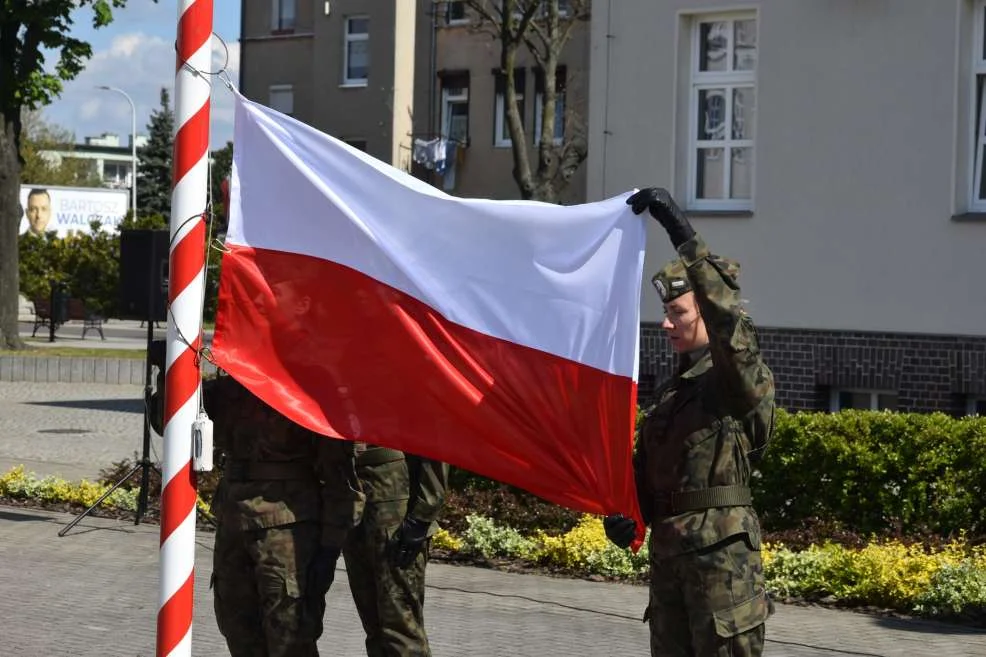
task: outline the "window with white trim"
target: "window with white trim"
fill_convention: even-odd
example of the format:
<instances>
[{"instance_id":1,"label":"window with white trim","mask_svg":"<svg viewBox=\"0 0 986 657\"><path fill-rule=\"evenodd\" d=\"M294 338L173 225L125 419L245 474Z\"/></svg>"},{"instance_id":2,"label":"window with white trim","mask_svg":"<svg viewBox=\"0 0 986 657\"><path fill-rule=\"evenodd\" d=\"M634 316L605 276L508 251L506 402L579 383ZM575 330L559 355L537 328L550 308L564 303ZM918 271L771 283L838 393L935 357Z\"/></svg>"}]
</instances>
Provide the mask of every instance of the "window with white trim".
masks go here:
<instances>
[{"instance_id":1,"label":"window with white trim","mask_svg":"<svg viewBox=\"0 0 986 657\"><path fill-rule=\"evenodd\" d=\"M557 146L563 143L565 131L566 105L566 67L560 67L556 70L555 93L555 103L553 141ZM539 71L536 80L536 92L534 106L534 130L533 140L535 145L540 144L542 128L544 97L544 75Z\"/></svg>"},{"instance_id":2,"label":"window with white trim","mask_svg":"<svg viewBox=\"0 0 986 657\"><path fill-rule=\"evenodd\" d=\"M289 116L293 115L293 104L294 98L292 85L273 85L269 87L269 98L268 105L270 108Z\"/></svg>"},{"instance_id":3,"label":"window with white trim","mask_svg":"<svg viewBox=\"0 0 986 657\"><path fill-rule=\"evenodd\" d=\"M688 183L688 208L698 210L751 210L753 206L754 135L756 106L757 22L755 13L719 16L697 16L692 25L691 91L690 97Z\"/></svg>"},{"instance_id":4,"label":"window with white trim","mask_svg":"<svg viewBox=\"0 0 986 657\"><path fill-rule=\"evenodd\" d=\"M447 0L445 7L445 24L450 25L463 24L469 22L465 0Z\"/></svg>"},{"instance_id":5,"label":"window with white trim","mask_svg":"<svg viewBox=\"0 0 986 657\"><path fill-rule=\"evenodd\" d=\"M898 406L898 395L894 392L874 390L832 389L830 399L830 411L835 412L848 409L865 410L896 410Z\"/></svg>"},{"instance_id":6,"label":"window with white trim","mask_svg":"<svg viewBox=\"0 0 986 657\"><path fill-rule=\"evenodd\" d=\"M447 139L456 141L462 144L467 144L469 136L469 80L467 75L451 76L443 80L442 91L442 97L441 134Z\"/></svg>"},{"instance_id":7,"label":"window with white trim","mask_svg":"<svg viewBox=\"0 0 986 657\"><path fill-rule=\"evenodd\" d=\"M508 125L506 96L505 92L506 76L499 73L496 78L494 141L494 147L507 148L513 146ZM520 116L521 122L523 126L525 113L524 93L525 87L525 71L517 68L514 73L514 86L517 99L517 106Z\"/></svg>"},{"instance_id":8,"label":"window with white trim","mask_svg":"<svg viewBox=\"0 0 986 657\"><path fill-rule=\"evenodd\" d=\"M972 87L974 108L972 129L973 165L970 206L970 211L986 211L986 149L986 2L979 0L975 6L974 35L972 73L973 71Z\"/></svg>"},{"instance_id":9,"label":"window with white trim","mask_svg":"<svg viewBox=\"0 0 986 657\"><path fill-rule=\"evenodd\" d=\"M271 14L271 30L275 32L295 30L296 22L296 0L271 0L272 7Z\"/></svg>"},{"instance_id":10,"label":"window with white trim","mask_svg":"<svg viewBox=\"0 0 986 657\"><path fill-rule=\"evenodd\" d=\"M369 18L365 16L355 16L344 19L344 43L343 84L349 86L366 86L368 81L369 65Z\"/></svg>"}]
</instances>

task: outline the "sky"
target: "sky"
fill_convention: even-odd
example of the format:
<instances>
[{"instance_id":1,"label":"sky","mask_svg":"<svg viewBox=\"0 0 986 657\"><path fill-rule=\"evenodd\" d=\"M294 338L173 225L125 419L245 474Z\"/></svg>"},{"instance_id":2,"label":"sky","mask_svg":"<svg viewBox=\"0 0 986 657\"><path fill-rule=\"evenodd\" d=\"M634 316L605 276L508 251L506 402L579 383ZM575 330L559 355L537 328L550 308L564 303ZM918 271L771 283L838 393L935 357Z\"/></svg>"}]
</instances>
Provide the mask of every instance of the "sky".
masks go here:
<instances>
[{"instance_id":1,"label":"sky","mask_svg":"<svg viewBox=\"0 0 986 657\"><path fill-rule=\"evenodd\" d=\"M93 55L78 78L65 84L61 96L42 111L46 120L74 132L77 143L82 143L87 136L97 136L107 132L119 134L121 145L128 145L131 128L130 104L118 93L96 89L101 85L118 87L130 95L136 105L138 134L145 134L151 112L159 107L161 87L167 88L174 102L175 58L174 46L178 14L177 0L130 0L125 8L114 10L114 21L108 26L97 30L92 27L90 10L75 10L72 36L92 44ZM240 0L214 0L214 32L226 43L229 50L227 69L234 84L238 84L239 56ZM213 87L211 138L212 148L219 148L232 138L233 120L232 95L218 80ZM213 70L219 70L225 57L221 41L213 36ZM48 56L45 68L52 68L57 61L56 56Z\"/></svg>"}]
</instances>

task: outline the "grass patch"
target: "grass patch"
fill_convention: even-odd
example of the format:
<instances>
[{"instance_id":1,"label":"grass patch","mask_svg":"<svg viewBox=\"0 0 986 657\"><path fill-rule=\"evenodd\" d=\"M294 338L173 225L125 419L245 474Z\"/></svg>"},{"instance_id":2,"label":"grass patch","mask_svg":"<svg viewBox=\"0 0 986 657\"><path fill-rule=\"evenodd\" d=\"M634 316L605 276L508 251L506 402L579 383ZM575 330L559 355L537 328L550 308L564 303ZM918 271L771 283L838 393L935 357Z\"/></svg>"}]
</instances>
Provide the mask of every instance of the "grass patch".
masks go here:
<instances>
[{"instance_id":1,"label":"grass patch","mask_svg":"<svg viewBox=\"0 0 986 657\"><path fill-rule=\"evenodd\" d=\"M146 353L145 349L122 349L100 348L65 347L54 346L50 347L34 347L27 341L28 347L21 350L0 350L0 355L11 356L42 357L68 357L91 358L123 358L144 360Z\"/></svg>"}]
</instances>

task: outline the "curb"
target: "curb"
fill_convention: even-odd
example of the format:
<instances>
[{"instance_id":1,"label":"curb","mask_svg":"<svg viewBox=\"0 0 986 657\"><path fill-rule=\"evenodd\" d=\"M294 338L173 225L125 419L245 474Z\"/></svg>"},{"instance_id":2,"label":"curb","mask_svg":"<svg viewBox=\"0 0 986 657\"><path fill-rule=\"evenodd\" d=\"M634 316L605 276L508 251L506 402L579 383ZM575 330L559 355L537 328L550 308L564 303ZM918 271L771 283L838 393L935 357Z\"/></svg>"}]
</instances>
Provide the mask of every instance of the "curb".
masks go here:
<instances>
[{"instance_id":1,"label":"curb","mask_svg":"<svg viewBox=\"0 0 986 657\"><path fill-rule=\"evenodd\" d=\"M132 385L144 385L146 363L143 359L55 356L47 357L39 356L0 356L0 382L76 383L86 383ZM210 363L206 363L206 372L212 372L216 368Z\"/></svg>"}]
</instances>

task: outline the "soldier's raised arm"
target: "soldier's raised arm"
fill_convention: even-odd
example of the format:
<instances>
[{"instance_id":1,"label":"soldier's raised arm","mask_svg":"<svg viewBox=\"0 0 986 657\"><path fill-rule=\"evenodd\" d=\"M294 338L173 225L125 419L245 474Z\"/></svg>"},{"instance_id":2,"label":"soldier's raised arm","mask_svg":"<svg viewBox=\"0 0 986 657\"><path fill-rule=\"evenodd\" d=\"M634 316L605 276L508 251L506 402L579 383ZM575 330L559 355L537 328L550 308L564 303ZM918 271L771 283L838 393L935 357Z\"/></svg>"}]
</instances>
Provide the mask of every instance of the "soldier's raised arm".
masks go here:
<instances>
[{"instance_id":1,"label":"soldier's raised arm","mask_svg":"<svg viewBox=\"0 0 986 657\"><path fill-rule=\"evenodd\" d=\"M741 307L739 285L736 278L739 268L737 263L712 255L700 235L696 234L677 248L684 264L708 333L709 345L721 390L736 415L741 417L753 410L764 401L773 399L773 376L761 358L758 336L752 320Z\"/></svg>"},{"instance_id":2,"label":"soldier's raised arm","mask_svg":"<svg viewBox=\"0 0 986 657\"><path fill-rule=\"evenodd\" d=\"M648 188L634 194L628 201L636 214L648 209L666 231L681 260L704 322L720 392L731 413L748 425L755 451L762 449L771 435L774 415L774 386L772 373L762 360L756 329L751 319L741 307L739 286L737 280L738 264L712 254L702 238L695 232L687 218L666 190L658 188Z\"/></svg>"}]
</instances>

